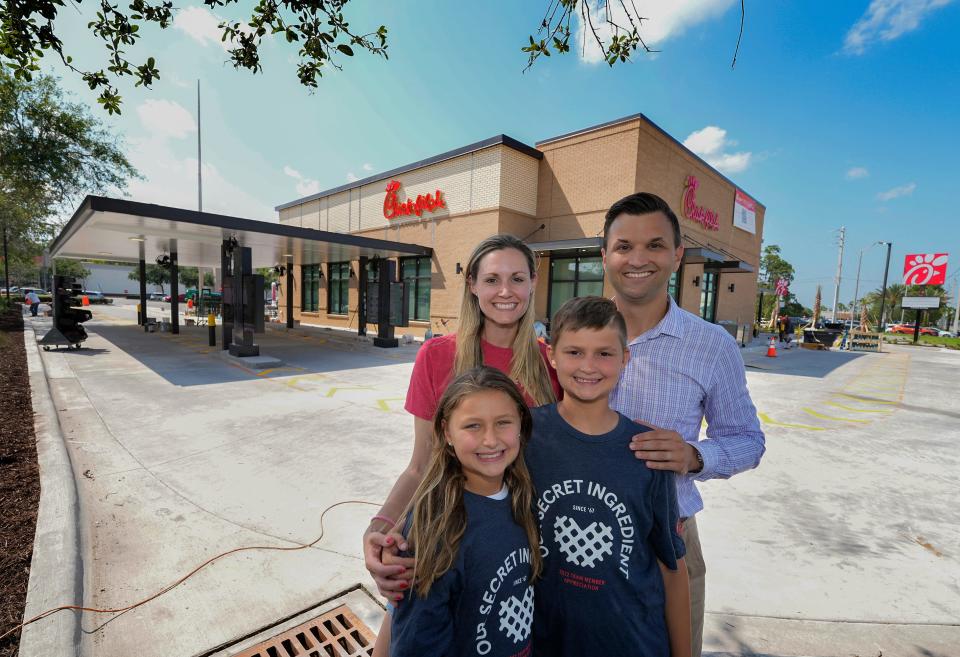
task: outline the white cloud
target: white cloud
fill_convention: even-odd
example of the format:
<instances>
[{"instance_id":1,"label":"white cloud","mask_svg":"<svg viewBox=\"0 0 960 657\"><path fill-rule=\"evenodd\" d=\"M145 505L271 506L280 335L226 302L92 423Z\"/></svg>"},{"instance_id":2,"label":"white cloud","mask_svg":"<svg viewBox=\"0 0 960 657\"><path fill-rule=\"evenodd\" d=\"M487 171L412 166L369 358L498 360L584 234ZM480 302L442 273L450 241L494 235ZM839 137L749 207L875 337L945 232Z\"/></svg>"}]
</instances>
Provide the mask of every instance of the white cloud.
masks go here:
<instances>
[{"instance_id":1,"label":"white cloud","mask_svg":"<svg viewBox=\"0 0 960 657\"><path fill-rule=\"evenodd\" d=\"M724 173L737 173L746 169L750 164L753 158L753 154L747 151L735 152L725 152L737 145L737 141L727 138L727 131L716 126L708 126L692 133L682 142L685 146L705 160L709 164Z\"/></svg>"},{"instance_id":2,"label":"white cloud","mask_svg":"<svg viewBox=\"0 0 960 657\"><path fill-rule=\"evenodd\" d=\"M362 169L366 172L372 172L373 170L373 166L369 163L365 163L362 165Z\"/></svg>"},{"instance_id":3,"label":"white cloud","mask_svg":"<svg viewBox=\"0 0 960 657\"><path fill-rule=\"evenodd\" d=\"M204 46L211 45L217 45L225 49L230 45L221 41L222 34L218 26L222 20L207 9L199 7L186 7L176 12L173 24L175 28L184 32L193 39Z\"/></svg>"},{"instance_id":4,"label":"white cloud","mask_svg":"<svg viewBox=\"0 0 960 657\"><path fill-rule=\"evenodd\" d=\"M648 46L652 47L672 37L679 36L688 28L721 15L733 4L735 0L687 0L680 2L673 0L644 0L639 9L640 15L645 18L640 27L640 36ZM589 5L593 26L604 43L608 43L613 30L604 19L609 8L611 20L622 27L630 29L630 21L621 3L611 2L600 3L596 0L582 0ZM578 7L575 20L576 24L575 37L571 38L571 49L575 50L586 63L598 63L603 61L603 56L592 32L582 19ZM636 14L631 12L636 23Z\"/></svg>"},{"instance_id":5,"label":"white cloud","mask_svg":"<svg viewBox=\"0 0 960 657\"><path fill-rule=\"evenodd\" d=\"M864 167L853 167L846 172L846 179L860 179L865 178L869 176L868 170Z\"/></svg>"},{"instance_id":6,"label":"white cloud","mask_svg":"<svg viewBox=\"0 0 960 657\"><path fill-rule=\"evenodd\" d=\"M917 186L914 182L912 182L905 185L899 186L878 194L877 197L879 201L888 201L900 197L912 195Z\"/></svg>"},{"instance_id":7,"label":"white cloud","mask_svg":"<svg viewBox=\"0 0 960 657\"><path fill-rule=\"evenodd\" d=\"M319 181L307 178L298 171L289 166L284 166L283 170L284 174L296 180L296 191L299 196L307 196L318 193L320 189Z\"/></svg>"},{"instance_id":8,"label":"white cloud","mask_svg":"<svg viewBox=\"0 0 960 657\"><path fill-rule=\"evenodd\" d=\"M191 122L188 130L182 128L182 122L171 122L163 125L165 129L157 130L157 112L164 110L176 114L177 103L149 100L137 107L137 113L148 136L144 138L130 138L128 156L131 162L145 178L131 181L127 187L132 200L191 209L197 208L197 161L195 157L179 157L177 151L183 147L175 140L184 138L187 132L196 131L196 126ZM212 163L206 162L202 166L204 211L275 222L279 219L275 210L241 186L234 184Z\"/></svg>"},{"instance_id":9,"label":"white cloud","mask_svg":"<svg viewBox=\"0 0 960 657\"><path fill-rule=\"evenodd\" d=\"M864 15L851 27L845 38L843 51L848 54L860 55L864 53L869 45L878 41L893 41L901 36L918 28L920 24L928 15L952 2L954 0L872 0Z\"/></svg>"},{"instance_id":10,"label":"white cloud","mask_svg":"<svg viewBox=\"0 0 960 657\"><path fill-rule=\"evenodd\" d=\"M223 34L218 25L225 20L203 7L187 7L176 12L173 24L175 28L184 32L202 46L215 45L227 51L234 45L232 40L222 41ZM250 35L253 31L246 23L240 22L239 31Z\"/></svg>"},{"instance_id":11,"label":"white cloud","mask_svg":"<svg viewBox=\"0 0 960 657\"><path fill-rule=\"evenodd\" d=\"M181 105L172 101L148 99L136 108L138 116L144 128L150 133L161 138L168 138L183 139L188 135L197 131L197 126L193 115Z\"/></svg>"},{"instance_id":12,"label":"white cloud","mask_svg":"<svg viewBox=\"0 0 960 657\"><path fill-rule=\"evenodd\" d=\"M354 172L350 171L346 173L346 180L351 183L360 180L360 177L355 174Z\"/></svg>"}]
</instances>

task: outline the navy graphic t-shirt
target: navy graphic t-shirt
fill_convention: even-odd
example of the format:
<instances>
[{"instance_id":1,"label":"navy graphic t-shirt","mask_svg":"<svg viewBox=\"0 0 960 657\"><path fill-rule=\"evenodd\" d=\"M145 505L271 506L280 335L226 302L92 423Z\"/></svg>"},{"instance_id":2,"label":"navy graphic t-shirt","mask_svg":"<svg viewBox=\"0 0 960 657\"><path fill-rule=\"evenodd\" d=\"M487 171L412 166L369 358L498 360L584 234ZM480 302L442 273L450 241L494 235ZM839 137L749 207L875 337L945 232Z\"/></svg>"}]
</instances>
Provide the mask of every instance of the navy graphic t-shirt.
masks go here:
<instances>
[{"instance_id":1,"label":"navy graphic t-shirt","mask_svg":"<svg viewBox=\"0 0 960 657\"><path fill-rule=\"evenodd\" d=\"M524 657L530 656L534 590L530 583L530 546L526 533L513 519L509 496L500 500L464 492L464 500L467 517L467 525L454 566L433 584L426 599L411 590L396 607L392 621L391 657L446 657L451 656Z\"/></svg>"},{"instance_id":2,"label":"navy graphic t-shirt","mask_svg":"<svg viewBox=\"0 0 960 657\"><path fill-rule=\"evenodd\" d=\"M686 551L678 531L679 516L673 472L650 469L632 454L628 446L632 435L650 430L621 415L617 427L609 433L595 436L578 432L561 417L555 404L533 409L534 432L525 454L537 492L536 510L540 524L545 575L537 582L534 627L534 655L550 656L617 655L670 657L669 641L664 613L664 589L657 559L673 570Z\"/></svg>"}]
</instances>

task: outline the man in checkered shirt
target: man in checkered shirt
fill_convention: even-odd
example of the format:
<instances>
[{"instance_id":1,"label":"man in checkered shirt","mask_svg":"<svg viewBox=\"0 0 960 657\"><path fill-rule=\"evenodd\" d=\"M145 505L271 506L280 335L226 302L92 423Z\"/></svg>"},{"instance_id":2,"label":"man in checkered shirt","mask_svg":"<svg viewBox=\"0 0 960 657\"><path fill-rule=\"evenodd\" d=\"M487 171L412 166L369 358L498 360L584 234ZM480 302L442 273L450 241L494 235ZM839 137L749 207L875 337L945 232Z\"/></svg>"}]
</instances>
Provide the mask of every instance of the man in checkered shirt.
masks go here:
<instances>
[{"instance_id":1,"label":"man in checkered shirt","mask_svg":"<svg viewBox=\"0 0 960 657\"><path fill-rule=\"evenodd\" d=\"M667 292L671 275L679 269L684 251L678 219L664 200L650 193L637 193L615 202L605 217L603 258L605 272L616 292L615 301L626 322L630 359L609 401L612 408L657 430L638 435L630 446L649 468L676 472L677 492L690 586L693 656L699 657L701 651L705 594L705 568L695 517L704 505L694 482L727 477L757 467L765 450L765 439L746 385L744 366L737 344L724 329L679 308ZM698 437L704 417L708 425L705 441Z\"/></svg>"}]
</instances>

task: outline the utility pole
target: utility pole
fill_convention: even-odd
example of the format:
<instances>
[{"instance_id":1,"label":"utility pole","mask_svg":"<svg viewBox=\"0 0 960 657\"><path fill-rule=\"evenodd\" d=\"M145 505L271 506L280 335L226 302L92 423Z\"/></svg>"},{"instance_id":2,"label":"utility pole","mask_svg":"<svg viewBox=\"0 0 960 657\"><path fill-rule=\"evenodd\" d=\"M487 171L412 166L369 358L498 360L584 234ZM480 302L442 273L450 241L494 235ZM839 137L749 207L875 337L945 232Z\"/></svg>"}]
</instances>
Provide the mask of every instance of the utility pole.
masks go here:
<instances>
[{"instance_id":1,"label":"utility pole","mask_svg":"<svg viewBox=\"0 0 960 657\"><path fill-rule=\"evenodd\" d=\"M839 250L837 270L835 281L835 291L833 303L832 321L837 322L837 305L839 301L839 292L841 281L843 254L845 242L845 227L841 226L839 230Z\"/></svg>"},{"instance_id":2,"label":"utility pole","mask_svg":"<svg viewBox=\"0 0 960 657\"><path fill-rule=\"evenodd\" d=\"M956 275L957 281L955 288L954 300L955 308L955 313L951 330L956 336L960 329L957 324L960 324L960 275Z\"/></svg>"}]
</instances>

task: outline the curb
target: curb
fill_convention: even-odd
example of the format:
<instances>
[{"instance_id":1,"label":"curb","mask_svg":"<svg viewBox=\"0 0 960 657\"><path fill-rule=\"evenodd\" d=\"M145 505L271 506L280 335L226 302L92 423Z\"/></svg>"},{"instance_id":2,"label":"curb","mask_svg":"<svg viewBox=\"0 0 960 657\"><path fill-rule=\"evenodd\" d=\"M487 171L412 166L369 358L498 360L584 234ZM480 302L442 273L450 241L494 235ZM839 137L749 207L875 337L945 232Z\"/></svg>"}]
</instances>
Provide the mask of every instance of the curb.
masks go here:
<instances>
[{"instance_id":1,"label":"curb","mask_svg":"<svg viewBox=\"0 0 960 657\"><path fill-rule=\"evenodd\" d=\"M79 526L79 501L71 462L65 445L42 359L36 343L36 334L31 325L26 323L23 332L29 372L41 489L33 553L24 616L26 620L57 606L72 604L81 605L83 592ZM81 613L76 611L61 611L22 630L18 657L80 654L81 628Z\"/></svg>"}]
</instances>

